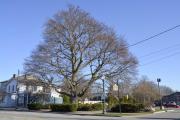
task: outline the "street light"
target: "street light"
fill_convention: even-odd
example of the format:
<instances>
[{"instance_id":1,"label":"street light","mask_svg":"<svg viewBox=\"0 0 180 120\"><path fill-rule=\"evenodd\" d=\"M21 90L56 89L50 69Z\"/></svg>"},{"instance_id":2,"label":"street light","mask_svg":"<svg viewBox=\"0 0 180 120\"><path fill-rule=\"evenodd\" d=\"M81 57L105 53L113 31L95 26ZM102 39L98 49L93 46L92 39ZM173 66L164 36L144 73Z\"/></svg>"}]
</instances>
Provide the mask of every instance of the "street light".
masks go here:
<instances>
[{"instance_id":1,"label":"street light","mask_svg":"<svg viewBox=\"0 0 180 120\"><path fill-rule=\"evenodd\" d=\"M159 93L160 105L160 109L162 109L162 102L160 90L160 85L158 84L162 81L161 80L160 78L157 78L158 85Z\"/></svg>"}]
</instances>

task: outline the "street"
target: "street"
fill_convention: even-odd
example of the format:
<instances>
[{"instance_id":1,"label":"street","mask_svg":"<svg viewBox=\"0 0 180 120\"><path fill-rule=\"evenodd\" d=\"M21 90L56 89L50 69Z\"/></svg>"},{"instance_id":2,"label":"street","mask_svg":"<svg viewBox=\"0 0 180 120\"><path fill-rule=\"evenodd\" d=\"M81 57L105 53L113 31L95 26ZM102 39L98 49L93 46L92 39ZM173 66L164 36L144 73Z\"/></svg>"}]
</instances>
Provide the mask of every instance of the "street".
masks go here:
<instances>
[{"instance_id":1,"label":"street","mask_svg":"<svg viewBox=\"0 0 180 120\"><path fill-rule=\"evenodd\" d=\"M13 111L0 111L0 120L180 120L180 111L176 110L176 111L162 113L158 113L154 114L144 115L133 117L111 117L93 116L85 116L73 115L67 114L49 113L43 113L31 112Z\"/></svg>"}]
</instances>

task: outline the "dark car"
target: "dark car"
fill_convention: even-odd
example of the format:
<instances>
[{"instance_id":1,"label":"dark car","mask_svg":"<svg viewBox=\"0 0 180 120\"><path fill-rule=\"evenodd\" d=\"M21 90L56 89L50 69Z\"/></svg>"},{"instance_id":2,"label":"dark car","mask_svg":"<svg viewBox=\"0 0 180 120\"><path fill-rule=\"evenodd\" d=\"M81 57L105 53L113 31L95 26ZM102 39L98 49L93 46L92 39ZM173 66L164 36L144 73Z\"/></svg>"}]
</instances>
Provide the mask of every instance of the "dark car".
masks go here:
<instances>
[{"instance_id":1,"label":"dark car","mask_svg":"<svg viewBox=\"0 0 180 120\"><path fill-rule=\"evenodd\" d=\"M178 108L180 108L179 104L178 106L175 102L171 102L167 104L166 103L165 107Z\"/></svg>"}]
</instances>

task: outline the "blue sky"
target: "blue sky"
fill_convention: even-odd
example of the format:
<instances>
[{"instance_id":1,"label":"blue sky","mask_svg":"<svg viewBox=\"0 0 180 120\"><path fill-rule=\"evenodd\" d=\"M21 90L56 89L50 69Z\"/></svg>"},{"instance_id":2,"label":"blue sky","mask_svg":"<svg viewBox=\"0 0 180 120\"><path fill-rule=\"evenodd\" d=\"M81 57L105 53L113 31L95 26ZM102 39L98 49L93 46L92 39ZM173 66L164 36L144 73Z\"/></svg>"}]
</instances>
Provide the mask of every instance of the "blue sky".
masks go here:
<instances>
[{"instance_id":1,"label":"blue sky","mask_svg":"<svg viewBox=\"0 0 180 120\"><path fill-rule=\"evenodd\" d=\"M114 28L119 35L123 37L127 40L128 44L132 44L136 42L144 39L171 27L175 26L180 24L180 13L179 15L180 7L180 0L1 0L0 3L0 56L0 80L6 80L10 78L12 74L17 73L18 69L23 70L24 59L28 57L33 49L35 49L38 43L43 40L42 36L43 28L44 23L50 18L58 11L66 8L68 4L78 5L81 8L88 12L96 19ZM140 64L145 64L163 57L168 56L172 54L180 52L180 45L163 51L159 53L146 57L140 57L157 50L178 44L180 44L180 28L177 29L139 45L130 48L131 52L136 55L139 60ZM154 62L145 66L139 66L139 75L147 75L151 80L155 81L158 77L162 79L162 83L161 84L169 86L176 90L180 90L179 84L180 80L180 76L179 72L180 64L179 65L180 53L175 56L171 57L165 59L158 62Z\"/></svg>"}]
</instances>

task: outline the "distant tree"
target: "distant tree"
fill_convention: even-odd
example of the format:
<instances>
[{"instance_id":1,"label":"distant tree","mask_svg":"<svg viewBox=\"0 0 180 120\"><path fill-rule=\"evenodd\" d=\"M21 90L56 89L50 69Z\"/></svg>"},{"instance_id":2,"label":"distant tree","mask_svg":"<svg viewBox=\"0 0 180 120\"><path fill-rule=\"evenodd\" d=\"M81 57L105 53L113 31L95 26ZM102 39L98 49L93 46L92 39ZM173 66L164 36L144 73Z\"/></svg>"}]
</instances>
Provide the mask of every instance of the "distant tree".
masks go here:
<instances>
[{"instance_id":1,"label":"distant tree","mask_svg":"<svg viewBox=\"0 0 180 120\"><path fill-rule=\"evenodd\" d=\"M69 96L74 103L78 97L82 97L91 87L94 82L102 78L102 76L106 76L107 78L111 78L122 74L122 72L127 73L132 71L136 69L137 61L133 55L129 51L126 42L121 38L117 36L113 29L97 21L93 18L87 13L79 8L74 6L69 6L67 10L63 10L59 12L51 19L45 24L44 36L44 40L32 53L30 57L26 59L25 64L25 72L32 74L39 77L44 80L50 84L60 85L64 85L66 89L61 89L60 93Z\"/></svg>"},{"instance_id":2,"label":"distant tree","mask_svg":"<svg viewBox=\"0 0 180 120\"><path fill-rule=\"evenodd\" d=\"M154 103L154 101L158 99L159 97L159 95L158 91L157 86L154 82L149 80L146 76L143 76L141 79L136 85L133 90L133 93L132 94L136 101L141 102L139 103L144 103L146 105L150 105Z\"/></svg>"},{"instance_id":3,"label":"distant tree","mask_svg":"<svg viewBox=\"0 0 180 120\"><path fill-rule=\"evenodd\" d=\"M166 86L160 86L160 91L162 96L164 96L172 94L174 92L170 87Z\"/></svg>"}]
</instances>

